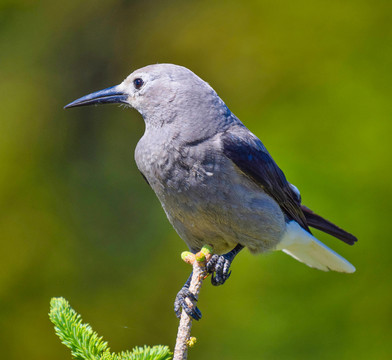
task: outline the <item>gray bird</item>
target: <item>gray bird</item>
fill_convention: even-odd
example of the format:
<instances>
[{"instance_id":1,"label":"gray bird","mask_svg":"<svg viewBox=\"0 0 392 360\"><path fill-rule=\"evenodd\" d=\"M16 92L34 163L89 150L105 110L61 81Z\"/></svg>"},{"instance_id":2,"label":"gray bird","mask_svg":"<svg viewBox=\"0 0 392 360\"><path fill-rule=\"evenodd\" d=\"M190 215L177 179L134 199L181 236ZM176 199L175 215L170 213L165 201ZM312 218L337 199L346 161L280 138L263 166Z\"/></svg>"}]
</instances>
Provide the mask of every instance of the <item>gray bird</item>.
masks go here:
<instances>
[{"instance_id":1,"label":"gray bird","mask_svg":"<svg viewBox=\"0 0 392 360\"><path fill-rule=\"evenodd\" d=\"M262 143L228 108L211 86L185 67L169 64L157 64L144 67L131 73L121 84L87 95L68 104L65 108L97 104L117 103L124 104L136 109L142 116L145 122L145 133L136 146L135 159L138 168L159 199L170 222L192 252L198 252L204 244L212 245L215 254L207 264L213 286L223 284L230 275L230 265L237 253L246 246L254 254L274 250L281 250L309 266L325 271L332 270L340 272L352 273L356 270L353 265L315 238L310 231L309 226L325 232L351 245L357 241L356 237L324 219L301 204L301 197L297 188L289 183ZM182 307L189 315L198 320L201 316L199 309L187 305L185 298L195 299L189 290L190 277L175 299L175 311L178 317Z\"/></svg>"}]
</instances>

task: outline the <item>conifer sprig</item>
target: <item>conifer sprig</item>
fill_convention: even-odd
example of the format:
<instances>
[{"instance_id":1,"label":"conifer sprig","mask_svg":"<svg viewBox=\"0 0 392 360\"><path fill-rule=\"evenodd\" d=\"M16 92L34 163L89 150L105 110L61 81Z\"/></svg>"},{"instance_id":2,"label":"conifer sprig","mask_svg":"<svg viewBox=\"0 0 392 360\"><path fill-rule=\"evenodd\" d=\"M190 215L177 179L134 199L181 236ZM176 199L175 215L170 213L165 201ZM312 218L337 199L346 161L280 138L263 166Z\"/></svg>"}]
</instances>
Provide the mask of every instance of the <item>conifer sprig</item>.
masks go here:
<instances>
[{"instance_id":1,"label":"conifer sprig","mask_svg":"<svg viewBox=\"0 0 392 360\"><path fill-rule=\"evenodd\" d=\"M51 301L51 307L49 315L50 319L55 326L55 330L63 344L70 348L73 357L77 360L171 360L172 354L167 346L160 345L152 347L147 346L141 347L136 347L131 351L126 351L119 354L111 353L107 343L93 330L89 324L83 323L80 315L75 312L64 298L53 298Z\"/></svg>"}]
</instances>

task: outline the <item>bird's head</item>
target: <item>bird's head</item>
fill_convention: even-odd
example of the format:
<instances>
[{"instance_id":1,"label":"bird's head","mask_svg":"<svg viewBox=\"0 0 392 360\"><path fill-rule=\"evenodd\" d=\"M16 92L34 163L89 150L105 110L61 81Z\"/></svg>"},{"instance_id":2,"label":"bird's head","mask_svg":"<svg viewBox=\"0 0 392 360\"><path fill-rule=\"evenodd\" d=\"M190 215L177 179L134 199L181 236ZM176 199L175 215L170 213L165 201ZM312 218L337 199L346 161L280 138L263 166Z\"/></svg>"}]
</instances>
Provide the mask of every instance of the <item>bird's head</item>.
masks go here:
<instances>
[{"instance_id":1,"label":"bird's head","mask_svg":"<svg viewBox=\"0 0 392 360\"><path fill-rule=\"evenodd\" d=\"M216 93L209 85L188 69L181 66L170 64L157 64L144 67L135 71L128 76L121 84L95 92L80 98L65 106L67 108L82 106L115 103L124 104L134 108L142 114L146 122L170 122L180 113L189 119L196 110L200 113L203 108L210 109L212 104L220 106L220 102L224 105Z\"/></svg>"}]
</instances>

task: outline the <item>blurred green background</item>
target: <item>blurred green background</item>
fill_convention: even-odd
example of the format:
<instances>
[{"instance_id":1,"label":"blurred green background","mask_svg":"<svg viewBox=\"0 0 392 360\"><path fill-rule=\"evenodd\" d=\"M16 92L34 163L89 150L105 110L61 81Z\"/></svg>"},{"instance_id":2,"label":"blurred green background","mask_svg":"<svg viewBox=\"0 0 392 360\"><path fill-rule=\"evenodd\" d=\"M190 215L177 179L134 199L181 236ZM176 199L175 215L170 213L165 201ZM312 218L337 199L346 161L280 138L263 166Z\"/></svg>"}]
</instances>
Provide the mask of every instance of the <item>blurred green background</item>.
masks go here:
<instances>
[{"instance_id":1,"label":"blurred green background","mask_svg":"<svg viewBox=\"0 0 392 360\"><path fill-rule=\"evenodd\" d=\"M0 5L0 91L1 95L0 146L0 346L3 359L70 359L70 353L58 340L47 317L50 297L63 296L118 351L145 344L167 344L173 348L178 323L172 310L174 297L191 270L179 257L186 247L168 223L157 199L140 175L133 160L133 151L145 128L139 113L113 106L62 110L63 105L87 93L119 83L132 71L150 63L167 62L185 65L211 84L236 115L261 138L291 182L300 188L305 204L360 237L359 243L352 248L326 235L317 233L320 239L349 259L358 269L354 275L321 272L309 268L282 253L254 257L244 251L234 262L230 282L216 289L206 282L199 304L204 316L192 329L199 342L189 357L193 359L386 359L392 358L391 224L392 6L391 0L311 1L179 1L71 0L65 1L1 0Z\"/></svg>"}]
</instances>

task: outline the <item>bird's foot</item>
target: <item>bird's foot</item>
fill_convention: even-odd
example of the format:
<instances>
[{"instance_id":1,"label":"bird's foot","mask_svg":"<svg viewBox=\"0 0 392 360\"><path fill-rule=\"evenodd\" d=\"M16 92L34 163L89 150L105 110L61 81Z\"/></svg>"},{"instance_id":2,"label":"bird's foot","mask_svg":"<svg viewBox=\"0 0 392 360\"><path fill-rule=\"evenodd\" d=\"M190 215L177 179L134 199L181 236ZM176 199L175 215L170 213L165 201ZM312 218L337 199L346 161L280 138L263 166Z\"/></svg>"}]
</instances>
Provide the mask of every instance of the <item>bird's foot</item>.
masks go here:
<instances>
[{"instance_id":1,"label":"bird's foot","mask_svg":"<svg viewBox=\"0 0 392 360\"><path fill-rule=\"evenodd\" d=\"M174 304L174 310L177 318L181 318L181 311L184 310L187 314L189 316L196 320L200 320L202 316L200 311L195 304L197 300L196 296L190 292L189 288L185 284L177 295Z\"/></svg>"},{"instance_id":2,"label":"bird's foot","mask_svg":"<svg viewBox=\"0 0 392 360\"><path fill-rule=\"evenodd\" d=\"M219 255L214 254L208 262L207 261L206 268L207 272L211 274L211 281L212 285L216 286L224 284L231 274L231 271L229 271L231 263L233 259L229 254Z\"/></svg>"},{"instance_id":3,"label":"bird's foot","mask_svg":"<svg viewBox=\"0 0 392 360\"><path fill-rule=\"evenodd\" d=\"M231 264L235 257L244 247L243 245L237 244L235 248L229 252L223 255L218 255L214 254L207 262L206 267L206 272L212 274L211 281L212 285L216 286L224 284L231 275L231 271L229 271Z\"/></svg>"}]
</instances>

